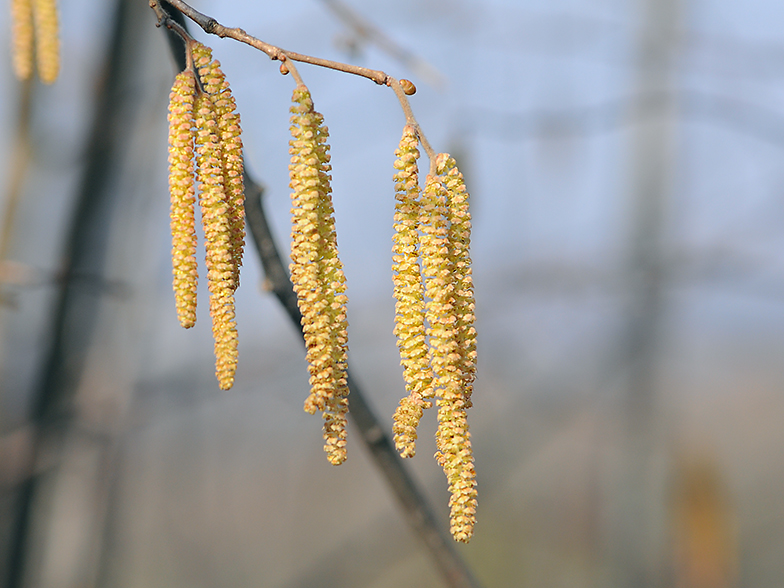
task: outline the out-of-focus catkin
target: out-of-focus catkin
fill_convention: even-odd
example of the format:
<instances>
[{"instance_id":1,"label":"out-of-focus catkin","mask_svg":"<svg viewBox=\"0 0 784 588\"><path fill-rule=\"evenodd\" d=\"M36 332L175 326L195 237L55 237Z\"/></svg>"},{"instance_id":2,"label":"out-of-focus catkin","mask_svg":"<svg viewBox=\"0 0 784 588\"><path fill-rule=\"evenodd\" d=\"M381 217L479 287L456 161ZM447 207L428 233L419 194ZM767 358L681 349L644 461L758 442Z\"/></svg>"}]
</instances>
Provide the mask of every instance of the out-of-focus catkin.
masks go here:
<instances>
[{"instance_id":1,"label":"out-of-focus catkin","mask_svg":"<svg viewBox=\"0 0 784 588\"><path fill-rule=\"evenodd\" d=\"M35 26L36 52L36 60L39 77L45 84L52 84L59 74L60 61L59 23L56 0L33 0L33 14Z\"/></svg>"},{"instance_id":2,"label":"out-of-focus catkin","mask_svg":"<svg viewBox=\"0 0 784 588\"><path fill-rule=\"evenodd\" d=\"M313 103L307 88L299 85L292 95L290 185L292 189L292 238L290 271L301 314L309 367L311 391L305 403L305 410L312 414L319 410L323 412L325 448L329 462L337 466L346 459L346 432L348 406L346 288L342 265L338 257L329 172L331 171L327 129L323 124L323 117L313 109Z\"/></svg>"},{"instance_id":3,"label":"out-of-focus catkin","mask_svg":"<svg viewBox=\"0 0 784 588\"><path fill-rule=\"evenodd\" d=\"M403 457L413 457L416 451L417 428L424 410L433 404L426 399L433 397L432 373L429 365L425 331L423 286L418 257L419 241L418 231L420 210L417 160L419 156L417 135L414 127L407 125L404 129L396 154L398 158L395 162L396 204L394 220L393 253L393 273L394 295L396 300L395 333L404 371L403 375L408 395L402 399L395 413L393 430L396 447Z\"/></svg>"},{"instance_id":4,"label":"out-of-focus catkin","mask_svg":"<svg viewBox=\"0 0 784 588\"><path fill-rule=\"evenodd\" d=\"M191 70L186 70L177 75L170 95L169 116L169 180L171 207L170 218L172 241L173 286L178 319L183 328L191 328L196 322L196 295L198 276L196 253L196 239L194 213L195 197L193 160L195 132L193 113L195 94L195 76Z\"/></svg>"},{"instance_id":5,"label":"out-of-focus catkin","mask_svg":"<svg viewBox=\"0 0 784 588\"><path fill-rule=\"evenodd\" d=\"M33 0L11 0L12 36L12 50L13 66L15 74L19 79L28 79L32 76L34 57L34 31L33 8Z\"/></svg>"}]
</instances>

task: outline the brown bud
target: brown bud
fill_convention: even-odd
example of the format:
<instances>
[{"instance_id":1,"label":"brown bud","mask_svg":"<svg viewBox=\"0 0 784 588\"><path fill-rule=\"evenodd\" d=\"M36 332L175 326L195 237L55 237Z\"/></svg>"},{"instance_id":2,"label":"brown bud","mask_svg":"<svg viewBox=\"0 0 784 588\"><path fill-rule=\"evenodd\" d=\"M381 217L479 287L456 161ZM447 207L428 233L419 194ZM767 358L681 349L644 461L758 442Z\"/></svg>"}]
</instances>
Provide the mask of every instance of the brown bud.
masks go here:
<instances>
[{"instance_id":1,"label":"brown bud","mask_svg":"<svg viewBox=\"0 0 784 588\"><path fill-rule=\"evenodd\" d=\"M401 79L399 82L405 94L410 96L416 93L416 88L414 84L409 80L405 79Z\"/></svg>"}]
</instances>

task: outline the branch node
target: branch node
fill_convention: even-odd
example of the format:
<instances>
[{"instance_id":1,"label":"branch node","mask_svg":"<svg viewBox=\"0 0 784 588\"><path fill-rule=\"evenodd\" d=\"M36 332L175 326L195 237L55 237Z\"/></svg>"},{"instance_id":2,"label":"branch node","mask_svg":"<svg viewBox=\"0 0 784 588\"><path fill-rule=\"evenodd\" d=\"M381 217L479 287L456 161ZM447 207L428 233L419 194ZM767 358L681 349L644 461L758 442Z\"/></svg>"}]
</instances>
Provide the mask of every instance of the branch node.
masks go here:
<instances>
[{"instance_id":1,"label":"branch node","mask_svg":"<svg viewBox=\"0 0 784 588\"><path fill-rule=\"evenodd\" d=\"M216 34L222 37L225 35L221 35L215 31L220 25L216 19L209 17L204 24L203 28L207 33L212 34Z\"/></svg>"}]
</instances>

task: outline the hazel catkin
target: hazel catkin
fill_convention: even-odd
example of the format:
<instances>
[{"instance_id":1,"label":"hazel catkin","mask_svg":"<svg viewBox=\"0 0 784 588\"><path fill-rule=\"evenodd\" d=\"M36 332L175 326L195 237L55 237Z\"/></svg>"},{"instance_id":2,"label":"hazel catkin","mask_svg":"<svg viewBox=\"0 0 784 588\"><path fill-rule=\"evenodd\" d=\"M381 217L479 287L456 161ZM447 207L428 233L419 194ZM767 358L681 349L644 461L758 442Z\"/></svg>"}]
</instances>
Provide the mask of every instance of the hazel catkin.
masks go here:
<instances>
[{"instance_id":1,"label":"hazel catkin","mask_svg":"<svg viewBox=\"0 0 784 588\"><path fill-rule=\"evenodd\" d=\"M291 110L290 171L292 214L291 277L301 313L311 390L303 408L312 414L319 410L323 412L325 448L329 462L336 466L346 459L347 414L348 410L346 288L342 265L338 256L330 180L331 170L327 130L323 123L323 117L313 109L313 103L307 88L299 85L294 91Z\"/></svg>"},{"instance_id":2,"label":"hazel catkin","mask_svg":"<svg viewBox=\"0 0 784 588\"><path fill-rule=\"evenodd\" d=\"M173 282L178 318L183 327L192 327L196 319L196 293L197 277L195 220L194 157L204 235L210 310L216 362L216 375L221 389L229 389L233 385L237 363L238 342L236 325L234 293L239 284L239 270L244 243L244 188L242 178L242 148L239 120L229 86L208 47L192 41L188 46L193 58L188 61L198 67L198 79L192 65L176 77L171 94L169 120L169 179L171 199Z\"/></svg>"},{"instance_id":3,"label":"hazel catkin","mask_svg":"<svg viewBox=\"0 0 784 588\"><path fill-rule=\"evenodd\" d=\"M177 75L170 95L169 116L169 180L171 207L170 216L172 244L173 286L178 319L183 328L193 327L196 320L196 295L198 276L196 257L196 239L194 213L195 200L194 171L193 167L195 131L193 116L195 85L195 76L191 70L186 70Z\"/></svg>"},{"instance_id":4,"label":"hazel catkin","mask_svg":"<svg viewBox=\"0 0 784 588\"><path fill-rule=\"evenodd\" d=\"M213 103L221 148L221 165L230 231L232 274L232 281L235 291L239 283L239 273L243 255L245 231L244 222L244 196L243 163L240 119L230 87L217 60L213 60L211 50L200 43L196 43L193 50L194 61L197 68L205 91Z\"/></svg>"},{"instance_id":5,"label":"hazel catkin","mask_svg":"<svg viewBox=\"0 0 784 588\"><path fill-rule=\"evenodd\" d=\"M224 184L220 137L213 103L206 94L201 94L195 102L197 168L200 196L199 196L205 240L207 274L210 297L210 311L215 348L216 364L216 375L221 389L227 390L232 386L237 362L237 335L235 318L233 277L235 265L232 258L231 230Z\"/></svg>"},{"instance_id":6,"label":"hazel catkin","mask_svg":"<svg viewBox=\"0 0 784 588\"><path fill-rule=\"evenodd\" d=\"M394 417L395 443L404 458L415 453L416 430L424 410L430 406L433 396L438 407L437 449L436 458L447 478L450 494L450 529L456 541L466 542L472 537L476 508L476 478L467 417L476 370L476 340L471 262L469 252L471 223L465 184L453 158L446 154L438 154L432 164L435 174L427 176L424 191L419 192L416 164L418 142L414 128L406 126L397 153L395 232L393 254L393 267L396 304L396 324L395 328L408 395L402 399Z\"/></svg>"},{"instance_id":7,"label":"hazel catkin","mask_svg":"<svg viewBox=\"0 0 784 588\"><path fill-rule=\"evenodd\" d=\"M402 399L393 417L394 423L393 429L395 444L402 457L414 457L416 450L417 429L424 410L433 404L427 399L433 397L432 373L429 365L425 326L423 285L418 259L419 239L418 232L420 208L417 160L419 156L416 130L408 124L404 129L396 154L399 158L395 161L396 203L394 220L393 273L394 295L396 300L395 333L404 371L403 375L408 395Z\"/></svg>"}]
</instances>

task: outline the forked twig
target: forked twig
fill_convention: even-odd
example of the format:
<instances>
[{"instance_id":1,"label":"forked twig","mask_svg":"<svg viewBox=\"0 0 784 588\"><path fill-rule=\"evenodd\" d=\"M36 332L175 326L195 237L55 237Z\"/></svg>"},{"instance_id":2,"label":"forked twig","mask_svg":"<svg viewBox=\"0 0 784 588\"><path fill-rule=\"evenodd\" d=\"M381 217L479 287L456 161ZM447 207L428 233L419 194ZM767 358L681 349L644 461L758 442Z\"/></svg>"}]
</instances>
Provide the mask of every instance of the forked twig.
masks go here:
<instances>
[{"instance_id":1,"label":"forked twig","mask_svg":"<svg viewBox=\"0 0 784 588\"><path fill-rule=\"evenodd\" d=\"M239 27L232 28L222 25L215 19L200 12L181 0L149 0L149 4L158 18L158 26L164 26L168 29L173 29L181 37L183 25L172 18L164 4L168 4L178 12L190 19L206 32L222 38L228 37L260 50L274 60L278 60L286 64L286 70L291 71L297 83L301 85L301 80L292 61L296 61L355 75L369 79L380 85L390 86L395 92L408 123L414 127L433 168L436 153L430 145L415 118L406 95L397 79L380 70L375 70L286 50L263 41L249 34Z\"/></svg>"}]
</instances>

